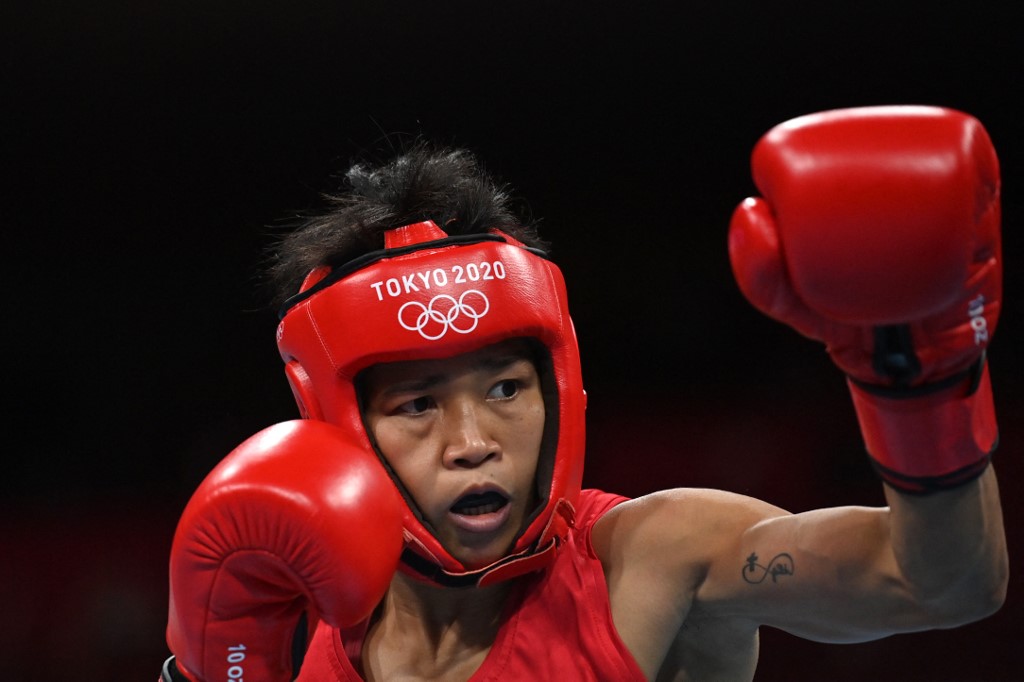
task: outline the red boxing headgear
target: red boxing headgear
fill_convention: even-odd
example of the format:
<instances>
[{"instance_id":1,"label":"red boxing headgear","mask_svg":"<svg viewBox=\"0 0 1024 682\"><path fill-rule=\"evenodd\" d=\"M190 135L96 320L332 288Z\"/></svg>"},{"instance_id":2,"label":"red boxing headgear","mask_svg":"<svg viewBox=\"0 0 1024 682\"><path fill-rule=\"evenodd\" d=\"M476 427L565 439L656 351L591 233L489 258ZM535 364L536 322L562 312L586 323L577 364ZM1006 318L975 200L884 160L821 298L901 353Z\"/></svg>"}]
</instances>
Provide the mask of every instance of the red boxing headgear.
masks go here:
<instances>
[{"instance_id":1,"label":"red boxing headgear","mask_svg":"<svg viewBox=\"0 0 1024 682\"><path fill-rule=\"evenodd\" d=\"M299 293L286 303L277 332L278 346L294 396L304 417L325 420L349 431L368 447L375 447L363 421L355 381L361 371L378 363L443 358L470 352L507 339L528 338L539 342L549 356L550 368L537 367L545 384L545 430L536 477L540 504L507 556L487 567L470 570L450 554L432 534L408 494L402 569L412 576L447 586L486 585L546 566L571 526L583 473L585 395L582 384L578 346L568 310L564 279L556 265L501 232L450 237L430 221L390 230L385 235L385 249L367 254L337 269L319 268L307 277Z\"/></svg>"}]
</instances>

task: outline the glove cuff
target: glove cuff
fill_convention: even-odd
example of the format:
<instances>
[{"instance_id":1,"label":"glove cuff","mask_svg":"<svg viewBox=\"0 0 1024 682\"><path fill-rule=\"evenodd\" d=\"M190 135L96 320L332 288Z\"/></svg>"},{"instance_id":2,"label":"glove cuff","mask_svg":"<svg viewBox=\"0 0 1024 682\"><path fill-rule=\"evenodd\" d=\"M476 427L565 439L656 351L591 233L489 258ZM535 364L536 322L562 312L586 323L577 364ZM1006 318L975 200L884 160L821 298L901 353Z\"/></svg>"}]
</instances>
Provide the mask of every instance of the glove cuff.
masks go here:
<instances>
[{"instance_id":1,"label":"glove cuff","mask_svg":"<svg viewBox=\"0 0 1024 682\"><path fill-rule=\"evenodd\" d=\"M904 492L924 494L961 485L979 476L987 467L998 442L998 432L988 368L983 355L970 372L951 385L943 385L934 390L907 390L877 389L852 379L848 382L868 454L879 476L890 485Z\"/></svg>"}]
</instances>

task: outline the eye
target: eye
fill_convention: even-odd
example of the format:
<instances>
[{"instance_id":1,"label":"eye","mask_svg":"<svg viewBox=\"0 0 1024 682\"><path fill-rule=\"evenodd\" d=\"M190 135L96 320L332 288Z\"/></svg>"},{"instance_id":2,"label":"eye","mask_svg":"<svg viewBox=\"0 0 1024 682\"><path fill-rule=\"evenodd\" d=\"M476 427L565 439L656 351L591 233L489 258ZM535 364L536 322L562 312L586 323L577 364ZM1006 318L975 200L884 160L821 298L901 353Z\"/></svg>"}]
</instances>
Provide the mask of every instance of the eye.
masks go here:
<instances>
[{"instance_id":1,"label":"eye","mask_svg":"<svg viewBox=\"0 0 1024 682\"><path fill-rule=\"evenodd\" d=\"M498 382L488 393L488 398L501 400L513 398L519 393L520 385L518 381L509 379Z\"/></svg>"},{"instance_id":2,"label":"eye","mask_svg":"<svg viewBox=\"0 0 1024 682\"><path fill-rule=\"evenodd\" d=\"M396 408L396 412L411 415L415 415L423 413L433 406L433 400L428 396L421 396L401 404Z\"/></svg>"}]
</instances>

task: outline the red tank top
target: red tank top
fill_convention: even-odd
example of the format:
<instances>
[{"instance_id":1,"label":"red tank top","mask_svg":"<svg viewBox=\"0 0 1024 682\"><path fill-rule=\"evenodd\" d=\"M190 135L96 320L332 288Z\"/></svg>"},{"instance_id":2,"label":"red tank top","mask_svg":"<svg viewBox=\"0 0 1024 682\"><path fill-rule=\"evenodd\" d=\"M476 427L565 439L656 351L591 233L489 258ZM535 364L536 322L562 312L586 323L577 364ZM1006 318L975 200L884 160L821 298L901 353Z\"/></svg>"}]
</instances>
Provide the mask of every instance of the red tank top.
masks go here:
<instances>
[{"instance_id":1,"label":"red tank top","mask_svg":"<svg viewBox=\"0 0 1024 682\"><path fill-rule=\"evenodd\" d=\"M554 562L543 571L520 579L510 598L506 618L484 662L471 678L470 682L535 679L568 682L641 682L646 678L614 629L607 586L601 565L592 548L590 535L593 524L607 511L627 498L594 490L583 490L580 496L575 525ZM361 682L362 678L357 671L364 627L354 631L346 631L344 644L340 632L321 622L314 634L297 682Z\"/></svg>"}]
</instances>

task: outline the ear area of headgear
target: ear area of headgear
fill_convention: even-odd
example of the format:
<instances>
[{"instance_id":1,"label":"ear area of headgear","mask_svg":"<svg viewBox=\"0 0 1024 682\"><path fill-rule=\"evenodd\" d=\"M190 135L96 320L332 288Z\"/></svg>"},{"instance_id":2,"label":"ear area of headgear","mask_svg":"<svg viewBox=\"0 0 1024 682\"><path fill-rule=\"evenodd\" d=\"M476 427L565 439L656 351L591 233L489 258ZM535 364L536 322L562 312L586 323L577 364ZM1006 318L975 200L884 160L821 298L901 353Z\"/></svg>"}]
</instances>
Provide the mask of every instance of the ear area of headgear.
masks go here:
<instances>
[{"instance_id":1,"label":"ear area of headgear","mask_svg":"<svg viewBox=\"0 0 1024 682\"><path fill-rule=\"evenodd\" d=\"M303 419L323 420L323 414L315 395L310 377L301 365L293 359L285 364L285 374L298 408L300 415Z\"/></svg>"},{"instance_id":2,"label":"ear area of headgear","mask_svg":"<svg viewBox=\"0 0 1024 682\"><path fill-rule=\"evenodd\" d=\"M292 359L285 362L285 375L298 408L301 417L305 419L323 420L323 413L315 394L311 380L308 374L298 361ZM312 287L327 276L330 272L330 268L326 266L321 266L312 270L303 280L298 292L305 291ZM278 341L283 330L278 326Z\"/></svg>"}]
</instances>

